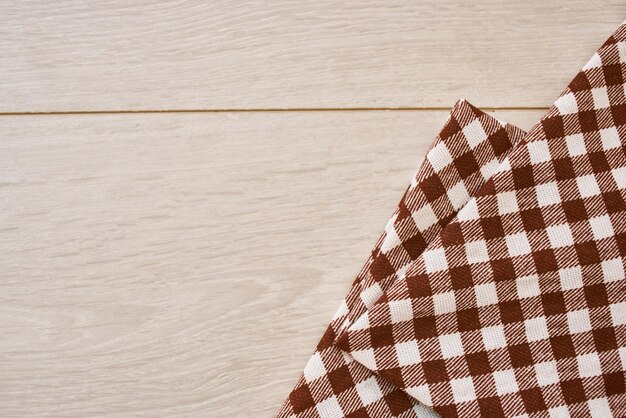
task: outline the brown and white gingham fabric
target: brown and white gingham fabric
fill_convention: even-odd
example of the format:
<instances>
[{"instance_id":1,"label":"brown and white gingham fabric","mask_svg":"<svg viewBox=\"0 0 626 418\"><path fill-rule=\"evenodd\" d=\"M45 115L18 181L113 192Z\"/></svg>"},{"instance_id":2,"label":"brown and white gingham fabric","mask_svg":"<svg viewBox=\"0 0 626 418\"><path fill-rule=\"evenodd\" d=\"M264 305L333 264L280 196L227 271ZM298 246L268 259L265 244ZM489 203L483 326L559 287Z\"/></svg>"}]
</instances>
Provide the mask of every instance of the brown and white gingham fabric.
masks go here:
<instances>
[{"instance_id":1,"label":"brown and white gingham fabric","mask_svg":"<svg viewBox=\"0 0 626 418\"><path fill-rule=\"evenodd\" d=\"M295 387L281 409L278 417L379 417L386 416L421 417L436 416L429 408L425 407L385 380L373 373L334 345L335 337L348 326L351 317L356 318L376 301L384 291L422 251L456 213L491 176L514 144L520 141L524 132L510 125L504 124L477 109L462 99L453 108L449 118L386 227L370 257L354 282L350 292L333 319Z\"/></svg>"},{"instance_id":2,"label":"brown and white gingham fabric","mask_svg":"<svg viewBox=\"0 0 626 418\"><path fill-rule=\"evenodd\" d=\"M494 175L459 212L373 307L358 317L336 343L363 365L425 405L431 405L442 417L626 417L626 281L625 277L626 241L626 25L622 24L582 69L541 120L510 153Z\"/></svg>"}]
</instances>

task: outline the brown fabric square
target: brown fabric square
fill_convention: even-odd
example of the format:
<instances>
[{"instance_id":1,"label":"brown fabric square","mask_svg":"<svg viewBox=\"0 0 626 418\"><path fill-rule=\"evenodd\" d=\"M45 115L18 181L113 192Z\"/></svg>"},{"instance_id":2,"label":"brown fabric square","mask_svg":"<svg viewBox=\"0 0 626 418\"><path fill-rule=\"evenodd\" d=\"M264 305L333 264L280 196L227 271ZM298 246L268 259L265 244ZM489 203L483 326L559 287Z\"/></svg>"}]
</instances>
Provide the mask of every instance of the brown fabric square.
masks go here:
<instances>
[{"instance_id":1,"label":"brown fabric square","mask_svg":"<svg viewBox=\"0 0 626 418\"><path fill-rule=\"evenodd\" d=\"M479 317L479 313L477 307L472 309L462 310L456 312L458 326L460 331L469 331L478 329L482 326Z\"/></svg>"},{"instance_id":2,"label":"brown fabric square","mask_svg":"<svg viewBox=\"0 0 626 418\"><path fill-rule=\"evenodd\" d=\"M304 385L300 387L293 390L289 396L289 400L295 413L300 413L310 408L315 406L315 402L313 398L307 385Z\"/></svg>"},{"instance_id":3,"label":"brown fabric square","mask_svg":"<svg viewBox=\"0 0 626 418\"><path fill-rule=\"evenodd\" d=\"M551 249L545 249L547 250L537 251L532 254L535 264L536 271L540 274L552 271L558 270L558 265L554 253Z\"/></svg>"},{"instance_id":4,"label":"brown fabric square","mask_svg":"<svg viewBox=\"0 0 626 418\"><path fill-rule=\"evenodd\" d=\"M410 297L414 299L431 296L432 295L432 291L427 275L421 275L419 276L411 276L406 278L406 283L407 287Z\"/></svg>"},{"instance_id":5,"label":"brown fabric square","mask_svg":"<svg viewBox=\"0 0 626 418\"><path fill-rule=\"evenodd\" d=\"M592 330L593 337L595 346L599 353L600 352L611 350L614 350L618 348L615 332L613 328L608 327L606 328L601 328Z\"/></svg>"},{"instance_id":6,"label":"brown fabric square","mask_svg":"<svg viewBox=\"0 0 626 418\"><path fill-rule=\"evenodd\" d=\"M454 222L448 225L441 234L441 240L444 246L448 247L449 246L459 245L464 244L463 234L460 225Z\"/></svg>"},{"instance_id":7,"label":"brown fabric square","mask_svg":"<svg viewBox=\"0 0 626 418\"><path fill-rule=\"evenodd\" d=\"M516 168L512 170L512 174L514 182L514 185L517 190L529 187L533 187L536 184L533 177L533 171L532 166L524 166L522 167Z\"/></svg>"},{"instance_id":8,"label":"brown fabric square","mask_svg":"<svg viewBox=\"0 0 626 418\"><path fill-rule=\"evenodd\" d=\"M326 331L318 344L317 349L318 350L320 351L332 346L336 337L335 333L332 327L328 326L326 330Z\"/></svg>"},{"instance_id":9,"label":"brown fabric square","mask_svg":"<svg viewBox=\"0 0 626 418\"><path fill-rule=\"evenodd\" d=\"M563 294L559 292L553 293L547 293L542 295L541 298L544 311L546 315L553 315L565 313L567 311Z\"/></svg>"},{"instance_id":10,"label":"brown fabric square","mask_svg":"<svg viewBox=\"0 0 626 418\"><path fill-rule=\"evenodd\" d=\"M421 233L416 233L415 235L402 243L403 247L407 252L412 260L416 259L420 255L422 254L424 250L427 246L427 242Z\"/></svg>"},{"instance_id":11,"label":"brown fabric square","mask_svg":"<svg viewBox=\"0 0 626 418\"><path fill-rule=\"evenodd\" d=\"M578 243L574 245L579 262L582 266L599 263L601 260L598 250L594 242L586 242L584 243Z\"/></svg>"},{"instance_id":12,"label":"brown fabric square","mask_svg":"<svg viewBox=\"0 0 626 418\"><path fill-rule=\"evenodd\" d=\"M469 371L472 376L477 376L490 373L492 372L488 356L486 352L479 352L475 353L469 353L465 355L465 359L468 366Z\"/></svg>"},{"instance_id":13,"label":"brown fabric square","mask_svg":"<svg viewBox=\"0 0 626 418\"><path fill-rule=\"evenodd\" d=\"M568 87L574 92L589 90L592 88L584 72L580 71L570 83Z\"/></svg>"},{"instance_id":14,"label":"brown fabric square","mask_svg":"<svg viewBox=\"0 0 626 418\"><path fill-rule=\"evenodd\" d=\"M620 64L611 64L607 65L603 65L602 67L604 74L605 79L607 86L618 85L623 84L622 69Z\"/></svg>"},{"instance_id":15,"label":"brown fabric square","mask_svg":"<svg viewBox=\"0 0 626 418\"><path fill-rule=\"evenodd\" d=\"M350 413L346 414L346 418L371 418L365 407L362 407Z\"/></svg>"},{"instance_id":16,"label":"brown fabric square","mask_svg":"<svg viewBox=\"0 0 626 418\"><path fill-rule=\"evenodd\" d=\"M465 265L463 266L450 269L450 274L452 286L455 290L457 290L469 287L473 285L472 279L472 274L471 269L469 265Z\"/></svg>"},{"instance_id":17,"label":"brown fabric square","mask_svg":"<svg viewBox=\"0 0 626 418\"><path fill-rule=\"evenodd\" d=\"M619 105L611 106L611 112L613 119L614 123L618 126L625 125L626 123L626 104L621 104Z\"/></svg>"},{"instance_id":18,"label":"brown fabric square","mask_svg":"<svg viewBox=\"0 0 626 418\"><path fill-rule=\"evenodd\" d=\"M592 167L594 173L599 173L611 170L610 165L606 157L605 153L601 152L588 153L588 157Z\"/></svg>"},{"instance_id":19,"label":"brown fabric square","mask_svg":"<svg viewBox=\"0 0 626 418\"><path fill-rule=\"evenodd\" d=\"M328 373L328 379L335 394L338 394L350 388L354 387L355 382L354 382L348 366L344 365L339 368L335 369Z\"/></svg>"},{"instance_id":20,"label":"brown fabric square","mask_svg":"<svg viewBox=\"0 0 626 418\"><path fill-rule=\"evenodd\" d=\"M572 201L563 202L562 207L565 213L567 221L571 223L586 220L588 219L588 215L583 201L581 199L571 200Z\"/></svg>"},{"instance_id":21,"label":"brown fabric square","mask_svg":"<svg viewBox=\"0 0 626 418\"><path fill-rule=\"evenodd\" d=\"M531 351L528 344L520 344L516 345L512 345L508 347L509 356L512 364L515 368L521 367L525 367L533 364L533 360Z\"/></svg>"},{"instance_id":22,"label":"brown fabric square","mask_svg":"<svg viewBox=\"0 0 626 418\"><path fill-rule=\"evenodd\" d=\"M563 158L559 159L556 159L552 161L554 167L556 180L563 181L561 180L566 180L575 178L576 176L572 162L571 158Z\"/></svg>"},{"instance_id":23,"label":"brown fabric square","mask_svg":"<svg viewBox=\"0 0 626 418\"><path fill-rule=\"evenodd\" d=\"M494 276L495 281L499 282L501 281L512 280L516 277L513 263L510 258L503 258L505 259L492 260L490 263Z\"/></svg>"},{"instance_id":24,"label":"brown fabric square","mask_svg":"<svg viewBox=\"0 0 626 418\"><path fill-rule=\"evenodd\" d=\"M541 390L538 388L534 388L530 389L524 390L520 392L524 406L527 412L532 413L542 411L547 408Z\"/></svg>"},{"instance_id":25,"label":"brown fabric square","mask_svg":"<svg viewBox=\"0 0 626 418\"><path fill-rule=\"evenodd\" d=\"M420 183L420 187L428 201L433 202L446 193L446 189L442 183L440 177L437 175L433 175L428 178L424 180Z\"/></svg>"},{"instance_id":26,"label":"brown fabric square","mask_svg":"<svg viewBox=\"0 0 626 418\"><path fill-rule=\"evenodd\" d=\"M453 162L461 178L464 180L468 177L474 173L478 172L480 168L476 160L474 153L470 151L459 157Z\"/></svg>"},{"instance_id":27,"label":"brown fabric square","mask_svg":"<svg viewBox=\"0 0 626 418\"><path fill-rule=\"evenodd\" d=\"M395 344L394 343L392 325L386 325L382 326L371 327L371 331L372 345L374 348L378 348Z\"/></svg>"},{"instance_id":28,"label":"brown fabric square","mask_svg":"<svg viewBox=\"0 0 626 418\"><path fill-rule=\"evenodd\" d=\"M384 397L385 402L389 408L394 417L412 408L412 404L409 398L405 393L400 390L397 390L390 393Z\"/></svg>"},{"instance_id":29,"label":"brown fabric square","mask_svg":"<svg viewBox=\"0 0 626 418\"><path fill-rule=\"evenodd\" d=\"M603 284L595 284L595 285L584 286L584 293L587 304L590 308L595 308L604 306L608 306L609 303L605 285Z\"/></svg>"},{"instance_id":30,"label":"brown fabric square","mask_svg":"<svg viewBox=\"0 0 626 418\"><path fill-rule=\"evenodd\" d=\"M425 378L428 383L436 383L445 381L449 380L444 360L435 360L433 361L425 361L421 363Z\"/></svg>"},{"instance_id":31,"label":"brown fabric square","mask_svg":"<svg viewBox=\"0 0 626 418\"><path fill-rule=\"evenodd\" d=\"M504 411L502 407L502 404L499 398L494 396L495 397L491 397L483 398L478 399L479 408L482 416L492 418L505 418L506 416Z\"/></svg>"},{"instance_id":32,"label":"brown fabric square","mask_svg":"<svg viewBox=\"0 0 626 418\"><path fill-rule=\"evenodd\" d=\"M603 379L606 393L610 396L613 395L617 395L626 393L626 386L625 382L624 373L620 372L613 372L615 373L610 373L603 376Z\"/></svg>"},{"instance_id":33,"label":"brown fabric square","mask_svg":"<svg viewBox=\"0 0 626 418\"><path fill-rule=\"evenodd\" d=\"M580 379L573 379L575 380L563 381L560 382L562 392L567 403L572 404L585 401L586 397L584 387Z\"/></svg>"},{"instance_id":34,"label":"brown fabric square","mask_svg":"<svg viewBox=\"0 0 626 418\"><path fill-rule=\"evenodd\" d=\"M609 192L602 193L602 197L608 213L611 214L619 212L626 210L626 203L622 197L619 191L613 191Z\"/></svg>"},{"instance_id":35,"label":"brown fabric square","mask_svg":"<svg viewBox=\"0 0 626 418\"><path fill-rule=\"evenodd\" d=\"M541 210L538 208L535 208L522 211L520 213L524 227L528 231L532 231L541 229L545 229L545 223L542 214Z\"/></svg>"},{"instance_id":36,"label":"brown fabric square","mask_svg":"<svg viewBox=\"0 0 626 418\"><path fill-rule=\"evenodd\" d=\"M546 118L541 121L545 135L548 139L555 138L560 138L564 136L564 131L563 118L560 116L553 116L555 117Z\"/></svg>"},{"instance_id":37,"label":"brown fabric square","mask_svg":"<svg viewBox=\"0 0 626 418\"><path fill-rule=\"evenodd\" d=\"M373 277L377 282L382 280L395 272L395 270L384 253L379 253L374 259L370 271Z\"/></svg>"},{"instance_id":38,"label":"brown fabric square","mask_svg":"<svg viewBox=\"0 0 626 418\"><path fill-rule=\"evenodd\" d=\"M555 357L558 360L574 357L576 356L576 354L572 340L571 335L564 335L562 336L557 336L550 338L550 344Z\"/></svg>"},{"instance_id":39,"label":"brown fabric square","mask_svg":"<svg viewBox=\"0 0 626 418\"><path fill-rule=\"evenodd\" d=\"M493 149L495 156L499 157L511 149L512 144L508 134L507 133L505 128L501 128L489 137L489 141Z\"/></svg>"},{"instance_id":40,"label":"brown fabric square","mask_svg":"<svg viewBox=\"0 0 626 418\"><path fill-rule=\"evenodd\" d=\"M524 317L520 301L518 300L513 300L511 301L505 301L499 303L500 315L501 319L504 324L508 324L516 322L520 322L524 320Z\"/></svg>"},{"instance_id":41,"label":"brown fabric square","mask_svg":"<svg viewBox=\"0 0 626 418\"><path fill-rule=\"evenodd\" d=\"M598 123L596 117L595 111L591 110L589 111L582 111L578 113L578 117L581 130L582 134L583 133L593 132L598 130Z\"/></svg>"},{"instance_id":42,"label":"brown fabric square","mask_svg":"<svg viewBox=\"0 0 626 418\"><path fill-rule=\"evenodd\" d=\"M486 217L480 219L480 224L486 239L491 239L503 237L505 235L500 216L494 216L492 217Z\"/></svg>"},{"instance_id":43,"label":"brown fabric square","mask_svg":"<svg viewBox=\"0 0 626 418\"><path fill-rule=\"evenodd\" d=\"M414 329L415 335L417 339L422 339L431 338L437 336L436 320L435 316L430 316L424 317L418 320L414 320Z\"/></svg>"}]
</instances>

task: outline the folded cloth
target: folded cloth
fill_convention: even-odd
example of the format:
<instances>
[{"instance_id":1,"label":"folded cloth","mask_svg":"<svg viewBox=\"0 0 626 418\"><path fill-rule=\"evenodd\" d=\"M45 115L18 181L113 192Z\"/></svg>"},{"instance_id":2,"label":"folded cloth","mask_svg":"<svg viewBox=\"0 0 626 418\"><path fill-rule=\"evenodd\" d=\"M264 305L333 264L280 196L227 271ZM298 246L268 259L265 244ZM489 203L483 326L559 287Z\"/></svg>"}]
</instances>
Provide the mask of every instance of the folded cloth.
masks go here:
<instances>
[{"instance_id":1,"label":"folded cloth","mask_svg":"<svg viewBox=\"0 0 626 418\"><path fill-rule=\"evenodd\" d=\"M581 70L541 120L510 153L496 172L401 276L370 309L353 322L336 343L356 360L425 405L431 405L442 417L540 417L600 417L626 417L626 281L624 271L626 253L626 27L623 23Z\"/></svg>"},{"instance_id":2,"label":"folded cloth","mask_svg":"<svg viewBox=\"0 0 626 418\"><path fill-rule=\"evenodd\" d=\"M357 317L375 302L395 279L403 276L403 271L411 261L418 257L431 240L437 236L441 229L485 182L489 179L514 144L520 141L525 132L517 128L498 121L461 99L452 110L450 116L391 218L370 257L355 280L348 296L342 304L305 368L295 388L288 397L279 413L278 417L328 417L345 416L358 417L405 416L434 417L433 412L338 349L334 344L335 337L349 325L351 317Z\"/></svg>"}]
</instances>

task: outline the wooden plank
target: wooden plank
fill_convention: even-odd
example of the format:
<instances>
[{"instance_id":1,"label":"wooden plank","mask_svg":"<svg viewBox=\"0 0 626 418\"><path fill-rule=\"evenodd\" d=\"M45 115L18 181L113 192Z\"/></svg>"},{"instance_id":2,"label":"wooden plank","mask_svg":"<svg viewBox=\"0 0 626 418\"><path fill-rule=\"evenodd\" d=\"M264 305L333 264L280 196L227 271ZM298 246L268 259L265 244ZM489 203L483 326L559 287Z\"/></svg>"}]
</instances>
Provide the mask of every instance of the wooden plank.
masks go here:
<instances>
[{"instance_id":1,"label":"wooden plank","mask_svg":"<svg viewBox=\"0 0 626 418\"><path fill-rule=\"evenodd\" d=\"M268 417L275 413L292 385L446 116L446 112L296 112L43 116L1 117L0 198L0 286L0 407L6 417L73 416ZM498 113L498 117L529 127L540 115L536 110Z\"/></svg>"},{"instance_id":2,"label":"wooden plank","mask_svg":"<svg viewBox=\"0 0 626 418\"><path fill-rule=\"evenodd\" d=\"M448 107L461 96L482 106L531 107L549 105L589 57L626 16L626 4L623 0L493 1L452 2L395 0L350 2L320 1L233 2L120 0L98 3L67 0L56 2L4 2L0 19L0 112L49 112L166 109L219 109Z\"/></svg>"}]
</instances>

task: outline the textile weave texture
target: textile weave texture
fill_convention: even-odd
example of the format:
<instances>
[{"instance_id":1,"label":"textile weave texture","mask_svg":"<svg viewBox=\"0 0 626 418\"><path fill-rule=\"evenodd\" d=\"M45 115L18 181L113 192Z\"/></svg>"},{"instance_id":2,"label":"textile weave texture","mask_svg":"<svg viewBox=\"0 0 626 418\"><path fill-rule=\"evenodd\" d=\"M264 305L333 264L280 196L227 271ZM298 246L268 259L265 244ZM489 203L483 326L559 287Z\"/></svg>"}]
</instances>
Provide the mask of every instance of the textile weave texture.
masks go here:
<instances>
[{"instance_id":1,"label":"textile weave texture","mask_svg":"<svg viewBox=\"0 0 626 418\"><path fill-rule=\"evenodd\" d=\"M626 281L624 271L626 253L626 27L623 23L581 70L542 119L527 133L499 122L464 101L458 102L350 291L280 412L278 417L384 417L389 416L498 417L626 416Z\"/></svg>"}]
</instances>

